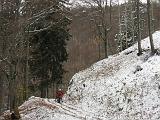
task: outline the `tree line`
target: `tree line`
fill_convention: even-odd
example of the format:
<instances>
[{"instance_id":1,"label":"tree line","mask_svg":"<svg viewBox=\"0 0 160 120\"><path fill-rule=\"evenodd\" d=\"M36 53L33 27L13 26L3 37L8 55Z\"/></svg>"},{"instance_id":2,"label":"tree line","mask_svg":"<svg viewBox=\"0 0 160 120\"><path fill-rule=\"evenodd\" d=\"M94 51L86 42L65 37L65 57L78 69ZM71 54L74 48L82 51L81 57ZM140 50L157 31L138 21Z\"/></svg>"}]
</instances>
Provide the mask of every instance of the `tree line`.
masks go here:
<instances>
[{"instance_id":1,"label":"tree line","mask_svg":"<svg viewBox=\"0 0 160 120\"><path fill-rule=\"evenodd\" d=\"M80 5L75 1L76 3L71 10L72 18L71 31L72 37L68 44L69 57L69 61L65 65L65 69L69 71L64 75L64 80L70 80L73 75L79 71L84 69L88 67L97 61L105 58L110 55L115 54L127 48L136 43L139 39L143 39L148 36L148 19L147 4L142 2L141 0L139 2L139 30L140 34L138 36L137 11L137 0L127 0L123 3L119 0L111 0L113 1L107 0L108 2L105 9L104 8L106 0L81 0ZM156 1L151 1L150 14L151 19L152 33L155 31L160 29L160 2ZM104 34L105 29L108 30L107 34ZM103 27L102 23L105 24L106 27ZM104 15L104 9L106 14ZM98 5L101 6L103 7L98 7ZM106 44L104 44L107 43L107 47ZM110 23L111 20L111 25Z\"/></svg>"},{"instance_id":2,"label":"tree line","mask_svg":"<svg viewBox=\"0 0 160 120\"><path fill-rule=\"evenodd\" d=\"M112 1L108 0L105 10L105 17L102 17L103 12L100 10L104 9L105 4L104 0L80 0L85 4L75 4L71 10L72 18L71 31L72 37L68 45L69 57L69 61L65 65L65 67L69 72L65 74L65 79L70 80L73 75L80 70L82 70L88 67L95 62L105 58L105 53L107 57L108 56L120 52L134 44L138 41L138 38L143 39L148 36L148 27L147 8L147 4L139 0L140 13L139 11L140 24L139 22L140 29L140 33L138 37L137 32L137 6L136 8L137 0L127 0L123 3L113 0ZM160 16L159 12L160 8L160 2L151 1L151 5L150 12L152 18L151 23L152 29L152 33L155 31L160 29ZM102 22L106 23L106 27L102 27ZM106 34L104 34L104 29L109 30ZM107 40L107 46L105 47L105 41L103 40ZM107 48L107 53L104 49ZM97 7L98 5L103 7ZM111 17L111 22L109 21ZM107 35L106 37L103 36Z\"/></svg>"},{"instance_id":3,"label":"tree line","mask_svg":"<svg viewBox=\"0 0 160 120\"><path fill-rule=\"evenodd\" d=\"M14 110L31 95L34 95L42 97L53 97L54 95L53 91L56 85L62 83L62 76L65 71L63 66L63 62L67 61L68 55L66 48L66 42L70 39L69 28L71 21L68 17L69 11L70 10L66 7L69 1L63 0L16 0L1 0L0 3L0 66L0 113L6 109Z\"/></svg>"},{"instance_id":4,"label":"tree line","mask_svg":"<svg viewBox=\"0 0 160 120\"><path fill-rule=\"evenodd\" d=\"M90 14L91 18L90 20L94 23L96 31L97 36L102 42L103 48L105 53L104 58L107 58L109 54L109 52L108 52L110 48L108 42L109 44L109 39L110 34L114 28L113 27L112 19L113 15L112 12L113 6L117 6L118 13L119 17L119 22L118 27L119 25L119 31L116 36L117 44L118 42L118 47L119 51L121 51L133 45L137 40L138 44L138 53L136 54L140 55L142 54L141 41L142 35L141 35L144 29L147 30L150 39L151 53L153 54L155 53L155 49L154 47L152 34L154 30L154 25L156 20L154 19L153 10L154 5L159 4L159 3L160 2L156 1L147 0L147 3L142 3L142 1L140 0L124 0L124 3L119 3L123 1L121 1L105 0L81 0L84 4L82 5L87 5L90 9L94 9ZM145 29L145 25L149 26Z\"/></svg>"}]
</instances>

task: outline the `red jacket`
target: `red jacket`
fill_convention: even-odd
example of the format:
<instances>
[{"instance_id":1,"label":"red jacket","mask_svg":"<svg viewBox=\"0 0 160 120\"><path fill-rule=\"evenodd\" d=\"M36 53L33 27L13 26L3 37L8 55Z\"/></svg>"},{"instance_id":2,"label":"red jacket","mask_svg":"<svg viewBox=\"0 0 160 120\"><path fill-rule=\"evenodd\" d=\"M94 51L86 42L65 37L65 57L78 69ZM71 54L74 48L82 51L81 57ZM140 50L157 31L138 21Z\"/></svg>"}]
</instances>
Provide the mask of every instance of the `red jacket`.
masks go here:
<instances>
[{"instance_id":1,"label":"red jacket","mask_svg":"<svg viewBox=\"0 0 160 120\"><path fill-rule=\"evenodd\" d=\"M59 90L56 92L56 98L62 98L64 94L64 92Z\"/></svg>"}]
</instances>

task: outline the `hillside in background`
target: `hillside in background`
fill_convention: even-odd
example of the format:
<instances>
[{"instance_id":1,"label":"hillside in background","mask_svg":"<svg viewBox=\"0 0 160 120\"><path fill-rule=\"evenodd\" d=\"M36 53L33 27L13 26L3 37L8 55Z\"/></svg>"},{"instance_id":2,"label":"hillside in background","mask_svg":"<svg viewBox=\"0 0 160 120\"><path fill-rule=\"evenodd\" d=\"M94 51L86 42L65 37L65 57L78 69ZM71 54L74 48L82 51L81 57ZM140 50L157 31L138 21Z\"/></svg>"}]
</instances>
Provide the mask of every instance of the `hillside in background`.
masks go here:
<instances>
[{"instance_id":1,"label":"hillside in background","mask_svg":"<svg viewBox=\"0 0 160 120\"><path fill-rule=\"evenodd\" d=\"M68 84L69 81L73 75L79 71L83 70L88 67L92 65L94 63L100 60L105 58L104 56L104 52L103 41L98 39L97 40L96 27L95 25L91 20L93 16L90 15L96 10L89 8L78 6L78 7L71 10L72 17L71 32L72 37L71 39L68 43L67 50L68 48L69 58L68 62L65 63L65 67L66 71L68 71L64 76L63 81L64 79L64 83ZM115 36L119 31L119 15L118 6L112 6L112 29L110 32L108 37L109 41L109 55L112 55L117 53L117 43L115 40ZM160 9L159 4L154 4L153 10L154 22L154 29L155 31L160 29ZM142 31L141 30L141 35L142 39L143 39L148 36L147 14L145 12L145 17L144 17L146 20L143 27L144 27ZM100 48L100 56L99 53L99 46ZM124 7L122 4L122 9L124 9ZM107 19L109 20L109 16Z\"/></svg>"},{"instance_id":2,"label":"hillside in background","mask_svg":"<svg viewBox=\"0 0 160 120\"><path fill-rule=\"evenodd\" d=\"M56 103L53 99L45 99L34 97L32 97L21 106L19 108L22 120L82 120L140 120L160 120L160 57L160 31L158 31L153 34L155 48L157 48L157 53L151 57L150 50L149 39L147 38L142 41L143 54L141 56L137 56L137 44L115 55L111 56L107 59L102 60L94 64L89 68L78 73L73 76L70 82L70 85L66 94L63 99L64 102L61 104ZM8 112L3 115L7 117Z\"/></svg>"}]
</instances>

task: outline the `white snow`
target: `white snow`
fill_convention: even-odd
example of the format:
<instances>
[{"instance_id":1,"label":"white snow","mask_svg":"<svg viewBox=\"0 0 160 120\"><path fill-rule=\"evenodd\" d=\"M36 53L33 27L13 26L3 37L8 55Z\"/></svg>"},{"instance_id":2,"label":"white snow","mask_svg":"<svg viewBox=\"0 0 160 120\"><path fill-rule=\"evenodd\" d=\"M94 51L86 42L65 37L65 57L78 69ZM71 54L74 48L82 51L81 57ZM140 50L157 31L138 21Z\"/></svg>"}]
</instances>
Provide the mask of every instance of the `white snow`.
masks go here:
<instances>
[{"instance_id":1,"label":"white snow","mask_svg":"<svg viewBox=\"0 0 160 120\"><path fill-rule=\"evenodd\" d=\"M72 84L69 89L67 93L70 97L66 96L66 100L67 99L74 99L71 102L68 100L68 103L73 103L84 111L88 111L94 113L95 116L100 116L107 120L160 120L160 56L157 55L151 56L150 53L149 39L147 38L142 41L143 55L137 57L137 44L136 44L124 51L116 55L112 56L97 63L93 65L89 68L75 75L72 79ZM156 31L153 35L155 46L157 49L160 48L160 31Z\"/></svg>"},{"instance_id":2,"label":"white snow","mask_svg":"<svg viewBox=\"0 0 160 120\"><path fill-rule=\"evenodd\" d=\"M20 107L20 112L23 120L160 120L160 58L159 54L151 56L150 53L149 39L147 38L142 41L143 55L137 57L137 44L136 44L122 52L118 54L109 57L94 64L89 68L78 73L74 75L70 82L70 85L66 94L63 99L64 102L61 104L56 103L53 99L44 99L36 97L32 97L21 106ZM153 35L155 47L160 52L160 31L156 31Z\"/></svg>"}]
</instances>

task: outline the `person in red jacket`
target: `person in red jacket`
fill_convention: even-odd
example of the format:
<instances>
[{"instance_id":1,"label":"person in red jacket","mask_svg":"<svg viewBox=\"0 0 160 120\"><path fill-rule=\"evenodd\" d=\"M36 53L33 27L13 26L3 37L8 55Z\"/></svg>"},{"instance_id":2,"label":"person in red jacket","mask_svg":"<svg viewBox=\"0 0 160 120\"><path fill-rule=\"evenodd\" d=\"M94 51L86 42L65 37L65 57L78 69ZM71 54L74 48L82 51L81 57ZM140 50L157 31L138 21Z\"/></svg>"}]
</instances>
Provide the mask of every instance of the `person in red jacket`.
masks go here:
<instances>
[{"instance_id":1,"label":"person in red jacket","mask_svg":"<svg viewBox=\"0 0 160 120\"><path fill-rule=\"evenodd\" d=\"M62 98L64 95L64 91L62 89L58 89L56 93L56 99L58 103L61 103L62 102Z\"/></svg>"}]
</instances>

